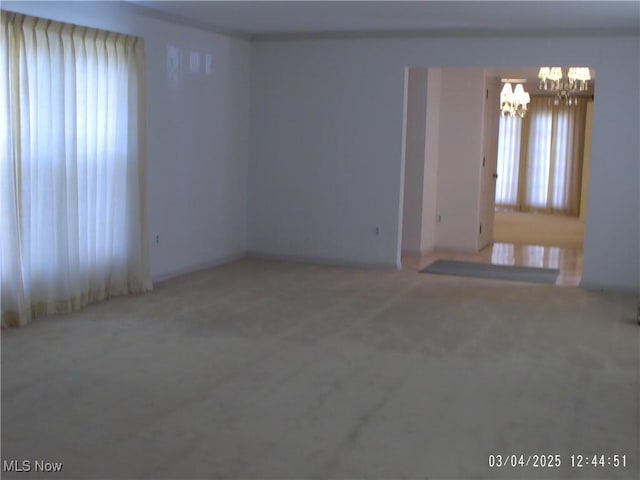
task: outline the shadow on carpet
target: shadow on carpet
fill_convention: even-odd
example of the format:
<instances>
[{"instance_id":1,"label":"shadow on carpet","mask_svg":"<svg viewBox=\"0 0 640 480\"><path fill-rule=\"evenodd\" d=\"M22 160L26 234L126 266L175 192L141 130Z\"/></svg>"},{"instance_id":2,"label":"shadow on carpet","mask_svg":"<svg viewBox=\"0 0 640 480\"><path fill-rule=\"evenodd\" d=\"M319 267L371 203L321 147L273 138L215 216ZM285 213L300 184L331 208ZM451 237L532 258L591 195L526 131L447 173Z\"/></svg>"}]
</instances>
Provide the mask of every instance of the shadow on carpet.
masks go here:
<instances>
[{"instance_id":1,"label":"shadow on carpet","mask_svg":"<svg viewBox=\"0 0 640 480\"><path fill-rule=\"evenodd\" d=\"M446 260L437 260L419 272L426 273L446 275L474 277L492 279L547 284L555 284L559 273L559 269L528 267L497 265L483 263Z\"/></svg>"}]
</instances>

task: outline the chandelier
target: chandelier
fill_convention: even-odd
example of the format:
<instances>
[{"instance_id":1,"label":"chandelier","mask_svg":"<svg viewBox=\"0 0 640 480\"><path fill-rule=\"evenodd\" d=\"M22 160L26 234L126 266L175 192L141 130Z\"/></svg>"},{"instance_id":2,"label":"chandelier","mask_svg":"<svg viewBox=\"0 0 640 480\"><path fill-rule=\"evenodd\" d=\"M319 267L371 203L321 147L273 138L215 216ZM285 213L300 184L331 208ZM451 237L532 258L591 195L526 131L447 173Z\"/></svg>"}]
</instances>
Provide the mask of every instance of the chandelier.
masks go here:
<instances>
[{"instance_id":1,"label":"chandelier","mask_svg":"<svg viewBox=\"0 0 640 480\"><path fill-rule=\"evenodd\" d=\"M577 99L571 96L579 92L585 92L588 88L588 83L591 78L589 67L571 67L567 69L560 67L540 67L538 75L541 90L555 92L554 104L558 106L562 98L569 105L577 103Z\"/></svg>"},{"instance_id":2,"label":"chandelier","mask_svg":"<svg viewBox=\"0 0 640 480\"><path fill-rule=\"evenodd\" d=\"M530 102L530 95L524 89L523 85L519 82L513 90L511 82L507 79L503 79L504 85L500 94L500 109L503 115L508 115L512 117L517 115L522 118L526 114L528 106Z\"/></svg>"}]
</instances>

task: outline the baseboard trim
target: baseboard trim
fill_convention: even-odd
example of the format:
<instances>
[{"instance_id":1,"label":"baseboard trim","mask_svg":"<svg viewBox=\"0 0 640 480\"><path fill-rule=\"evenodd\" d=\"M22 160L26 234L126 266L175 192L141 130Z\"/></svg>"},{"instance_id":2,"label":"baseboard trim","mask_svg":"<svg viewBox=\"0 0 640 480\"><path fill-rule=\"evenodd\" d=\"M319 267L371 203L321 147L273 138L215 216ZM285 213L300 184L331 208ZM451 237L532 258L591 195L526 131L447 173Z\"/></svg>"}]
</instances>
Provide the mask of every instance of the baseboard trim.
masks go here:
<instances>
[{"instance_id":1,"label":"baseboard trim","mask_svg":"<svg viewBox=\"0 0 640 480\"><path fill-rule=\"evenodd\" d=\"M419 257L425 255L425 254L418 250L408 249L403 249L405 250L401 250L401 257L407 256L410 257Z\"/></svg>"},{"instance_id":2,"label":"baseboard trim","mask_svg":"<svg viewBox=\"0 0 640 480\"><path fill-rule=\"evenodd\" d=\"M586 282L581 280L579 284L579 288L590 291L612 293L618 293L627 294L640 295L640 287L632 287L627 285L605 284L600 283L596 282Z\"/></svg>"},{"instance_id":3,"label":"baseboard trim","mask_svg":"<svg viewBox=\"0 0 640 480\"><path fill-rule=\"evenodd\" d=\"M476 249L471 249L454 247L440 246L436 246L428 253L445 253L452 254L473 255L477 255L480 250Z\"/></svg>"},{"instance_id":4,"label":"baseboard trim","mask_svg":"<svg viewBox=\"0 0 640 480\"><path fill-rule=\"evenodd\" d=\"M152 280L154 284L159 283L181 276L216 267L243 259L247 256L247 252L236 253L219 257L207 262L192 264L185 267L173 270L169 272L153 276Z\"/></svg>"},{"instance_id":5,"label":"baseboard trim","mask_svg":"<svg viewBox=\"0 0 640 480\"><path fill-rule=\"evenodd\" d=\"M276 254L260 251L251 250L247 252L246 258L282 262L293 263L310 264L343 267L369 269L391 269L396 270L397 266L395 261L389 262L368 262L345 260L311 256L304 256Z\"/></svg>"}]
</instances>

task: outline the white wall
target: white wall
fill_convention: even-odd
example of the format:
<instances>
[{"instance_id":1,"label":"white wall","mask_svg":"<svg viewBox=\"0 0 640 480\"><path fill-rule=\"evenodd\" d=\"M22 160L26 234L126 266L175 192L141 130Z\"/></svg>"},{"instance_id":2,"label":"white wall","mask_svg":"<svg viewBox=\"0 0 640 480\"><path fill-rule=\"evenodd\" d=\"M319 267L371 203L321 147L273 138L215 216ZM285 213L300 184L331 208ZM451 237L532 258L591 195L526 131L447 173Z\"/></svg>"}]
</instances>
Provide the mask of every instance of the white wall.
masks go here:
<instances>
[{"instance_id":1,"label":"white wall","mask_svg":"<svg viewBox=\"0 0 640 480\"><path fill-rule=\"evenodd\" d=\"M640 289L640 229L639 200L640 168L638 134L640 122L637 106L639 102L639 36L589 36L579 37L547 35L533 38L461 37L293 40L262 41L253 44L249 187L249 250L265 253L339 262L396 265L400 251L399 239L402 167L401 163L404 69L412 64L428 67L527 67L546 64L594 66L598 76L598 93L594 106L594 125L584 259L583 285L593 287ZM374 237L373 226L380 226L381 237ZM438 191L454 186L438 184Z\"/></svg>"},{"instance_id":2,"label":"white wall","mask_svg":"<svg viewBox=\"0 0 640 480\"><path fill-rule=\"evenodd\" d=\"M437 213L442 220L437 224L436 239L436 249L456 251L477 252L479 224L478 208L480 193L480 175L482 155L482 126L484 118L484 82L484 68L443 68L441 74L441 104L439 134L439 155L437 171L437 182L440 187L437 192Z\"/></svg>"},{"instance_id":3,"label":"white wall","mask_svg":"<svg viewBox=\"0 0 640 480\"><path fill-rule=\"evenodd\" d=\"M247 220L247 187L250 44L246 41L171 23L139 13L139 8L114 2L73 2L66 4L59 2L2 2L2 9L140 36L145 42L147 88L148 172L147 179L151 277L158 279L217 263L243 254L246 250ZM167 77L167 47L175 47L182 51L184 68L181 81L174 87ZM202 65L204 54L212 54L213 67L211 76L190 74L187 69L190 51L200 52ZM160 234L160 244L155 243L155 235Z\"/></svg>"},{"instance_id":4,"label":"white wall","mask_svg":"<svg viewBox=\"0 0 640 480\"><path fill-rule=\"evenodd\" d=\"M638 133L640 129L640 66L640 41L637 37L619 45L619 50L611 51L604 45L600 46L602 54L609 56L609 62L602 61L602 65L596 64L597 90L594 101L592 139L589 167L589 176L584 246L583 275L581 285L589 288L624 289L640 292L640 144Z\"/></svg>"},{"instance_id":5,"label":"white wall","mask_svg":"<svg viewBox=\"0 0 640 480\"><path fill-rule=\"evenodd\" d=\"M331 262L395 267L399 261L399 231L403 110L405 64L389 70L379 63L376 43L330 42L263 43L255 45L252 66L252 87L249 183L250 202L249 221L249 252Z\"/></svg>"},{"instance_id":6,"label":"white wall","mask_svg":"<svg viewBox=\"0 0 640 480\"><path fill-rule=\"evenodd\" d=\"M428 68L409 68L407 72L406 101L405 154L405 162L402 223L402 255L420 255L422 250L422 229L424 198L426 130Z\"/></svg>"}]
</instances>

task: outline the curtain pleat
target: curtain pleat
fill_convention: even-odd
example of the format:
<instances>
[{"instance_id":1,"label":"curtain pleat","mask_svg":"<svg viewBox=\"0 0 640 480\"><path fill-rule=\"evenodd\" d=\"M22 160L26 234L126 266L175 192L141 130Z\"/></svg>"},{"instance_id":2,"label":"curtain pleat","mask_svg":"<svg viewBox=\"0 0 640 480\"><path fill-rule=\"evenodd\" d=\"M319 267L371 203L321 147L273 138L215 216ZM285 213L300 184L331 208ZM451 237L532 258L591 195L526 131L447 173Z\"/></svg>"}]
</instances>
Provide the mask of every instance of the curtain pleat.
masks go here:
<instances>
[{"instance_id":1,"label":"curtain pleat","mask_svg":"<svg viewBox=\"0 0 640 480\"><path fill-rule=\"evenodd\" d=\"M1 11L2 41L0 47L0 68L8 74L0 78L0 111L3 126L0 136L1 163L0 168L0 281L2 326L20 326L39 315L71 311L112 296L152 289L148 269L145 192L144 85L144 57L142 40L134 37L70 25Z\"/></svg>"}]
</instances>

